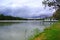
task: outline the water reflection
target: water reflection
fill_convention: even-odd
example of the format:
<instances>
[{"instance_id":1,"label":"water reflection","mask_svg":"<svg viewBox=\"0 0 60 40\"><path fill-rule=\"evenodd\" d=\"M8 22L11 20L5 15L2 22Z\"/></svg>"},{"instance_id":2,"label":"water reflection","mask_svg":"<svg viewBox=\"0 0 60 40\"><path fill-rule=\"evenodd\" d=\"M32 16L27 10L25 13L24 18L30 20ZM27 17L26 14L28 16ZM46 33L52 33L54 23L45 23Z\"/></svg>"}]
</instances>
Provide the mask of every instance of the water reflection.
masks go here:
<instances>
[{"instance_id":1,"label":"water reflection","mask_svg":"<svg viewBox=\"0 0 60 40\"><path fill-rule=\"evenodd\" d=\"M50 26L51 23L52 25L52 22L47 22L35 21L34 22L26 21L27 22L14 23L0 23L0 40L27 40L27 37L31 35L32 34L33 34L32 30L33 32L33 29L37 28L42 31L43 31L44 28Z\"/></svg>"}]
</instances>

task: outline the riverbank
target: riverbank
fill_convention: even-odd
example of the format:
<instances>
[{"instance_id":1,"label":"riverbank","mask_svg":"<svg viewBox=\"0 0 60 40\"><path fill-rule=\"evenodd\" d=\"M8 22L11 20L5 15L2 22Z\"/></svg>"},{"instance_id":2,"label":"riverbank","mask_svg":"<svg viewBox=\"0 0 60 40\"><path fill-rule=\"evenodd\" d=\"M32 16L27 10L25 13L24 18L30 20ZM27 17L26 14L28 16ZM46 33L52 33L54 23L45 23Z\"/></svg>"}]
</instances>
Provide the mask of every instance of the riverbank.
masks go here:
<instances>
[{"instance_id":1,"label":"riverbank","mask_svg":"<svg viewBox=\"0 0 60 40\"><path fill-rule=\"evenodd\" d=\"M46 28L44 31L44 32L38 34L37 37L35 34L35 37L29 39L36 40L60 40L60 21L58 22L57 22L52 25L51 26L51 27Z\"/></svg>"},{"instance_id":2,"label":"riverbank","mask_svg":"<svg viewBox=\"0 0 60 40\"><path fill-rule=\"evenodd\" d=\"M48 20L0 20L0 22L36 22L34 21L39 22L39 21L42 22L57 22L59 20L50 20L52 21Z\"/></svg>"}]
</instances>

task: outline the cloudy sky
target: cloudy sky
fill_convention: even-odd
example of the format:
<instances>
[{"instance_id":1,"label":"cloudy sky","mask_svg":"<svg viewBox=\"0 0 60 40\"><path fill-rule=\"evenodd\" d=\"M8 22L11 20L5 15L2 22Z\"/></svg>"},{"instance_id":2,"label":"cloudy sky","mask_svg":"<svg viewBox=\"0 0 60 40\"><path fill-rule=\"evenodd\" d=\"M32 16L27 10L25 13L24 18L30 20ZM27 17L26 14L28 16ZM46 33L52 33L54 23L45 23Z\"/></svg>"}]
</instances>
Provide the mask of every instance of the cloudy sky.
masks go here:
<instances>
[{"instance_id":1,"label":"cloudy sky","mask_svg":"<svg viewBox=\"0 0 60 40\"><path fill-rule=\"evenodd\" d=\"M46 14L51 15L52 15L54 11L55 10L49 7L46 7L44 10L44 5L42 3L43 0L0 0L0 15L1 13L5 15L9 15L21 17L26 17L39 16L43 14L46 15L44 14L48 15ZM49 10L50 9L52 10Z\"/></svg>"}]
</instances>

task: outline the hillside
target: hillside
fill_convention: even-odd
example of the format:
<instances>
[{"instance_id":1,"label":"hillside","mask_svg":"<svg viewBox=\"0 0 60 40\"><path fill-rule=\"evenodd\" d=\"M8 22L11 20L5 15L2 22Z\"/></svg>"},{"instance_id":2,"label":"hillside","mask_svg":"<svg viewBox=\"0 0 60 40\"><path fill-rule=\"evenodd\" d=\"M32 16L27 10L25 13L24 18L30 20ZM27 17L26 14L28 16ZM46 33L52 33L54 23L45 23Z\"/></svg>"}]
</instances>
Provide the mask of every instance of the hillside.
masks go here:
<instances>
[{"instance_id":1,"label":"hillside","mask_svg":"<svg viewBox=\"0 0 60 40\"><path fill-rule=\"evenodd\" d=\"M6 16L2 14L0 14L0 20L27 20L25 18L17 17L10 16Z\"/></svg>"}]
</instances>

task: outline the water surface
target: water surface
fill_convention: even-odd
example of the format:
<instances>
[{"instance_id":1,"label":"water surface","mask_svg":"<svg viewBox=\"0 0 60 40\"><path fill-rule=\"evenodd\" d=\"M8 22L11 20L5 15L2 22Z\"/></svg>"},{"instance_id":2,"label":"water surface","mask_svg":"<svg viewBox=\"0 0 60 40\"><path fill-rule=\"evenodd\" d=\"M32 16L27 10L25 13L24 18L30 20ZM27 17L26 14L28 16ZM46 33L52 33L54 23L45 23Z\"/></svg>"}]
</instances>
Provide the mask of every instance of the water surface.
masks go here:
<instances>
[{"instance_id":1,"label":"water surface","mask_svg":"<svg viewBox=\"0 0 60 40\"><path fill-rule=\"evenodd\" d=\"M51 25L53 22L48 22L38 21L34 20L36 21L32 21L28 20L30 21L21 21L18 23L14 22L16 23L7 22L3 23L5 22L0 22L0 40L27 40L27 37L31 35L32 34L34 33L32 31L37 28L41 31L43 31L43 29Z\"/></svg>"}]
</instances>

